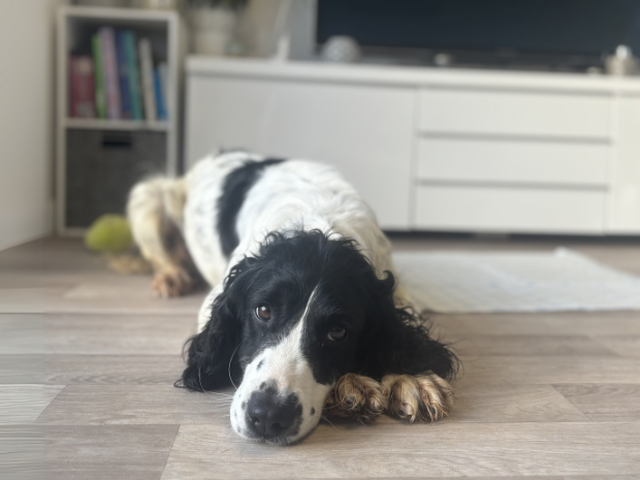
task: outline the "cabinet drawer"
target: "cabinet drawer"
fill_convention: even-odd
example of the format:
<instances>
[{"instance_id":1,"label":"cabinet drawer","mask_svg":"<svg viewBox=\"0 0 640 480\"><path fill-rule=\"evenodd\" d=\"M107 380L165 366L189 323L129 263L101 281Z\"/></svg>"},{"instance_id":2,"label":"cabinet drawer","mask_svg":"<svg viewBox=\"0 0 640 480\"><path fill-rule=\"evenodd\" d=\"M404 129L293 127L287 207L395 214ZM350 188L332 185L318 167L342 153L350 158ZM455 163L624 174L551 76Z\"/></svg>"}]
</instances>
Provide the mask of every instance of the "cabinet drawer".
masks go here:
<instances>
[{"instance_id":1,"label":"cabinet drawer","mask_svg":"<svg viewBox=\"0 0 640 480\"><path fill-rule=\"evenodd\" d=\"M423 186L417 186L416 228L434 229L458 231L519 232L544 233L586 233L599 234L603 233L605 209L605 193L601 191L512 188L493 188L466 186Z\"/></svg>"},{"instance_id":2,"label":"cabinet drawer","mask_svg":"<svg viewBox=\"0 0 640 480\"><path fill-rule=\"evenodd\" d=\"M418 175L419 179L430 181L499 182L508 182L530 184L557 184L607 186L607 158L610 145L593 143L571 143L528 141L509 141L489 139L467 139L435 138L420 138Z\"/></svg>"},{"instance_id":3,"label":"cabinet drawer","mask_svg":"<svg viewBox=\"0 0 640 480\"><path fill-rule=\"evenodd\" d=\"M532 136L608 138L609 134L610 97L603 95L591 95L515 92L502 92L436 89L423 89L420 96L420 130L429 132Z\"/></svg>"},{"instance_id":4,"label":"cabinet drawer","mask_svg":"<svg viewBox=\"0 0 640 480\"><path fill-rule=\"evenodd\" d=\"M130 189L137 181L166 172L167 144L167 135L162 132L140 131L128 132L76 129L67 129L66 134L67 152L65 178L65 227L87 227L102 214L111 213L124 213Z\"/></svg>"}]
</instances>

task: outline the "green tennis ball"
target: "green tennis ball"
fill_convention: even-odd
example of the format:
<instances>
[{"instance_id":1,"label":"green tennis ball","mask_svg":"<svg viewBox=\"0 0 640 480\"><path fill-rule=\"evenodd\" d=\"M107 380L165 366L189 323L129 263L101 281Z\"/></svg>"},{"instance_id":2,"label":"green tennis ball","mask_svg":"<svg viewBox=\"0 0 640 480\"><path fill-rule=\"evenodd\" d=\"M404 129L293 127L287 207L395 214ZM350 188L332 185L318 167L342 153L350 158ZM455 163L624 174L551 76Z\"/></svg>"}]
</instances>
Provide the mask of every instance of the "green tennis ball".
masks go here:
<instances>
[{"instance_id":1,"label":"green tennis ball","mask_svg":"<svg viewBox=\"0 0 640 480\"><path fill-rule=\"evenodd\" d=\"M124 216L113 214L106 214L99 217L89 228L86 233L84 238L85 246L89 249L98 252L111 252L115 253L127 250L133 246L133 239L128 221Z\"/></svg>"}]
</instances>

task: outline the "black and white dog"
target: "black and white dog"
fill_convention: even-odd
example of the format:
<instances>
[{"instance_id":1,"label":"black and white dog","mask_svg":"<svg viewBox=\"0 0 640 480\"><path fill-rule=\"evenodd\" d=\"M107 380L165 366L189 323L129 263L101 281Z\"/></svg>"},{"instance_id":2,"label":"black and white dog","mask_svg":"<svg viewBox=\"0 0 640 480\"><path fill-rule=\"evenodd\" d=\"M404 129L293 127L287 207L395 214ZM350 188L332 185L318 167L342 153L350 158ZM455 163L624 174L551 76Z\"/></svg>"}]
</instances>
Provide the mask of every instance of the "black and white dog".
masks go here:
<instances>
[{"instance_id":1,"label":"black and white dog","mask_svg":"<svg viewBox=\"0 0 640 480\"><path fill-rule=\"evenodd\" d=\"M189 340L187 366L181 378L185 388L207 392L234 383L237 387L231 407L232 429L247 438L285 444L301 439L317 425L323 413L350 416L366 422L385 411L410 421L435 420L447 414L454 397L448 382L456 372L456 358L446 346L430 337L419 316L408 309L408 299L394 278L390 244L378 226L374 215L350 184L333 167L302 160L266 159L243 152L231 152L202 160L182 179L153 179L136 185L129 196L128 213L137 244L156 271L153 287L163 297L185 294L201 277L214 287L199 312L199 333Z\"/></svg>"}]
</instances>

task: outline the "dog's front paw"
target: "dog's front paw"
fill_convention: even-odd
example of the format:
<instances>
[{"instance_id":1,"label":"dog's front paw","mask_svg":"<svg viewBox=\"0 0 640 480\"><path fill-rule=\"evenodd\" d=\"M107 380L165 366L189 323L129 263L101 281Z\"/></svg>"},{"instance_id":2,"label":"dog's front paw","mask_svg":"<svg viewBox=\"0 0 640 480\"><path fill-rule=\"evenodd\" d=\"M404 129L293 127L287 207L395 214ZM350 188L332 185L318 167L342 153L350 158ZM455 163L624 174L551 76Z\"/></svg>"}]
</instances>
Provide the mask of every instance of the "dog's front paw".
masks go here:
<instances>
[{"instance_id":1,"label":"dog's front paw","mask_svg":"<svg viewBox=\"0 0 640 480\"><path fill-rule=\"evenodd\" d=\"M339 379L334 389L326 400L323 412L328 416L338 416L352 418L362 423L367 424L373 423L377 417L383 413L387 406L386 397L383 392L381 384L371 378L354 374L346 374Z\"/></svg>"},{"instance_id":2,"label":"dog's front paw","mask_svg":"<svg viewBox=\"0 0 640 480\"><path fill-rule=\"evenodd\" d=\"M155 274L152 284L152 288L160 297L167 298L178 297L187 293L193 289L194 285L194 281L188 273L182 270L173 270L169 271L161 271Z\"/></svg>"},{"instance_id":3,"label":"dog's front paw","mask_svg":"<svg viewBox=\"0 0 640 480\"><path fill-rule=\"evenodd\" d=\"M387 399L390 413L412 423L416 421L435 421L447 416L454 400L453 391L449 383L433 373L421 376L401 375L386 375L382 380L383 391Z\"/></svg>"}]
</instances>

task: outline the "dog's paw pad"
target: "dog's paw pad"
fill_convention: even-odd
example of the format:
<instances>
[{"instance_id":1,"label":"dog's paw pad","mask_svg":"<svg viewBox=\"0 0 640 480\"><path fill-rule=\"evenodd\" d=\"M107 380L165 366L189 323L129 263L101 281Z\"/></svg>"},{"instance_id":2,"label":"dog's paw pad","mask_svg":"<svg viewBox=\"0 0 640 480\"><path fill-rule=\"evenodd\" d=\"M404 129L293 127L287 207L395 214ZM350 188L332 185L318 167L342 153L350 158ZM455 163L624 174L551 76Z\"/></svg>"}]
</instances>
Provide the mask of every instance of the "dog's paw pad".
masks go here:
<instances>
[{"instance_id":1,"label":"dog's paw pad","mask_svg":"<svg viewBox=\"0 0 640 480\"><path fill-rule=\"evenodd\" d=\"M400 418L405 419L412 423L419 421L437 421L448 415L454 400L453 391L449 383L434 374L420 376L400 375L388 375L383 378L382 383L384 393L387 398L390 413Z\"/></svg>"},{"instance_id":2,"label":"dog's paw pad","mask_svg":"<svg viewBox=\"0 0 640 480\"><path fill-rule=\"evenodd\" d=\"M326 415L338 416L352 418L362 423L368 424L373 422L386 408L386 398L382 391L381 384L370 378L354 374L347 374L339 379L334 389L326 400L324 410Z\"/></svg>"},{"instance_id":3,"label":"dog's paw pad","mask_svg":"<svg viewBox=\"0 0 640 480\"><path fill-rule=\"evenodd\" d=\"M185 272L179 271L163 271L156 274L152 283L152 288L160 297L167 298L178 297L190 291L193 287L194 283L190 276Z\"/></svg>"}]
</instances>

